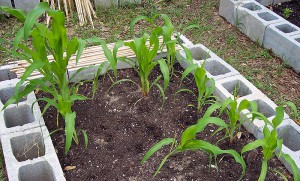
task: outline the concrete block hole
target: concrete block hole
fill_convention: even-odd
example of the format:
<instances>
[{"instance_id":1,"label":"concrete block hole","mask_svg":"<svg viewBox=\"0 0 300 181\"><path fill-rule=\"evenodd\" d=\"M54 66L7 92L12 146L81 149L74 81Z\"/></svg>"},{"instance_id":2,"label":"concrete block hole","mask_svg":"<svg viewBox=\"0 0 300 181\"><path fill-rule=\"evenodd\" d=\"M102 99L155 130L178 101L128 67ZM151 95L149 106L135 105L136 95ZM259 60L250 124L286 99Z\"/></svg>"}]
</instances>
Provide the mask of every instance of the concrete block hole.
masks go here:
<instances>
[{"instance_id":1,"label":"concrete block hole","mask_svg":"<svg viewBox=\"0 0 300 181\"><path fill-rule=\"evenodd\" d=\"M258 5L254 3L247 3L242 6L242 7L246 8L252 11L255 11L263 9Z\"/></svg>"},{"instance_id":2,"label":"concrete block hole","mask_svg":"<svg viewBox=\"0 0 300 181\"><path fill-rule=\"evenodd\" d=\"M215 60L210 61L205 63L205 67L206 71L210 73L211 75L216 76L225 74L230 72L230 70L222 64L219 62Z\"/></svg>"},{"instance_id":3,"label":"concrete block hole","mask_svg":"<svg viewBox=\"0 0 300 181\"><path fill-rule=\"evenodd\" d=\"M0 91L0 99L3 104L5 104L15 93L15 87L10 87L2 89ZM21 102L26 101L27 99L27 97L23 97L25 98L22 98L18 101ZM24 89L26 87L21 87L20 90Z\"/></svg>"},{"instance_id":4,"label":"concrete block hole","mask_svg":"<svg viewBox=\"0 0 300 181\"><path fill-rule=\"evenodd\" d=\"M54 176L53 170L49 163L46 161L43 161L23 166L19 168L19 171L18 176L20 181L54 181L56 180Z\"/></svg>"},{"instance_id":5,"label":"concrete block hole","mask_svg":"<svg viewBox=\"0 0 300 181\"><path fill-rule=\"evenodd\" d=\"M22 105L7 109L4 110L4 116L5 124L7 128L11 128L17 126L22 126L26 124L31 123L35 121L34 115L32 113L31 109L29 105Z\"/></svg>"},{"instance_id":6,"label":"concrete block hole","mask_svg":"<svg viewBox=\"0 0 300 181\"><path fill-rule=\"evenodd\" d=\"M8 69L1 69L0 72L0 83L1 81L10 80L16 78L17 78L17 76L15 72L12 72Z\"/></svg>"},{"instance_id":7,"label":"concrete block hole","mask_svg":"<svg viewBox=\"0 0 300 181\"><path fill-rule=\"evenodd\" d=\"M291 33L296 31L298 30L288 24L284 24L276 26L276 28L285 33Z\"/></svg>"},{"instance_id":8,"label":"concrete block hole","mask_svg":"<svg viewBox=\"0 0 300 181\"><path fill-rule=\"evenodd\" d=\"M205 60L209 58L210 58L212 57L208 54L210 53L204 50L200 47L193 47L192 49L191 47L192 56L194 60Z\"/></svg>"},{"instance_id":9,"label":"concrete block hole","mask_svg":"<svg viewBox=\"0 0 300 181\"><path fill-rule=\"evenodd\" d=\"M278 18L270 13L268 12L261 12L263 13L258 13L258 16L266 21L271 21L279 19Z\"/></svg>"},{"instance_id":10,"label":"concrete block hole","mask_svg":"<svg viewBox=\"0 0 300 181\"><path fill-rule=\"evenodd\" d=\"M271 107L265 102L259 99L257 100L253 100L257 103L258 111L259 112L261 113L267 118L277 115L276 114L275 110ZM250 107L249 109L251 111L252 111Z\"/></svg>"},{"instance_id":11,"label":"concrete block hole","mask_svg":"<svg viewBox=\"0 0 300 181\"><path fill-rule=\"evenodd\" d=\"M45 155L45 147L43 137L41 133L37 132L35 133L33 133L16 137L11 138L11 145L13 153L16 159L20 162L27 160L31 160Z\"/></svg>"},{"instance_id":12,"label":"concrete block hole","mask_svg":"<svg viewBox=\"0 0 300 181\"><path fill-rule=\"evenodd\" d=\"M234 81L227 82L222 84L222 85L229 93L233 95L236 90L236 92L238 97L241 97L246 96L250 94L252 94L252 92L249 87L245 85L242 81L238 80L232 80Z\"/></svg>"},{"instance_id":13,"label":"concrete block hole","mask_svg":"<svg viewBox=\"0 0 300 181\"><path fill-rule=\"evenodd\" d=\"M299 43L300 43L300 38L296 38L295 40Z\"/></svg>"},{"instance_id":14,"label":"concrete block hole","mask_svg":"<svg viewBox=\"0 0 300 181\"><path fill-rule=\"evenodd\" d=\"M299 151L300 149L300 142L298 140L300 139L300 135L299 131L296 130L293 126L289 125L278 128L278 132L279 136L283 139L283 144L291 150L294 151Z\"/></svg>"}]
</instances>

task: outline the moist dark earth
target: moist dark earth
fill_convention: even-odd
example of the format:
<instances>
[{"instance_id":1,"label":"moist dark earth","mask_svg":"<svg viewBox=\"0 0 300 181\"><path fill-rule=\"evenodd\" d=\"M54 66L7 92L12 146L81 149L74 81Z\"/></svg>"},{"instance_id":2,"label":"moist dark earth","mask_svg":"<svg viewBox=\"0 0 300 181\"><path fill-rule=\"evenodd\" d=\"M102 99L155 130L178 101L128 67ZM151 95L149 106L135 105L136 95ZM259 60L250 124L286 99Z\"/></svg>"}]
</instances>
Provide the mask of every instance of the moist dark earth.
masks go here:
<instances>
[{"instance_id":1,"label":"moist dark earth","mask_svg":"<svg viewBox=\"0 0 300 181\"><path fill-rule=\"evenodd\" d=\"M230 155L222 155L218 157L218 172L213 161L209 168L209 155L202 151L180 153L170 158L163 167L157 177L152 178L160 162L169 150L167 146L161 151L156 154L143 165L139 162L152 145L163 138L170 137L179 139L182 133L187 127L196 123L208 106L204 107L201 114L196 108L188 105L196 103L193 95L186 93L179 93L174 100L174 95L180 88L189 88L196 92L196 87L190 77L181 83L180 80L182 69L176 64L177 71L172 77L170 84L166 92L166 98L163 109L161 111L162 101L159 90L154 87L147 98L142 98L141 90L134 84L127 82L115 86L109 90L111 83L109 76L99 77L99 87L94 99L76 102L72 109L77 112L76 127L87 131L89 141L87 149L85 148L83 136L79 135L79 145L73 144L68 155L64 155L64 145L65 139L63 131L59 131L51 135L58 156L63 169L69 166L77 166L73 170L64 170L67 181L98 180L130 180L134 181L147 180L172 180L176 181L187 180L238 180L241 175L242 169L240 165L236 163ZM262 156L262 150L258 149L243 155L247 166L246 174L243 180L258 180L260 172ZM230 146L226 140L218 145L223 149L234 149L239 152L244 145L254 140L253 136L241 128L242 136ZM276 169L283 173L291 181L292 177L276 157L269 162L270 168L266 181L283 180L272 170ZM45 122L50 132L64 126L63 120L59 117L59 127L56 126L57 114L55 108L50 108L44 115ZM211 138L211 133L217 129L214 125L209 125L206 129L197 135L198 138L214 143L223 136L223 131ZM118 70L117 79L131 79L139 83L138 75L132 69ZM91 83L85 83L79 89L80 94L91 97ZM157 68L149 76L153 81L160 72ZM46 93L38 92L38 97L50 97ZM38 102L43 109L45 102ZM222 115L222 119L227 119L226 115Z\"/></svg>"},{"instance_id":2,"label":"moist dark earth","mask_svg":"<svg viewBox=\"0 0 300 181\"><path fill-rule=\"evenodd\" d=\"M287 2L276 5L275 4L272 8L274 12L283 17L284 17L283 14L285 8L289 8L289 9L293 10L293 11L287 19L288 21L297 26L300 27L300 1L298 0L292 0L289 2Z\"/></svg>"}]
</instances>

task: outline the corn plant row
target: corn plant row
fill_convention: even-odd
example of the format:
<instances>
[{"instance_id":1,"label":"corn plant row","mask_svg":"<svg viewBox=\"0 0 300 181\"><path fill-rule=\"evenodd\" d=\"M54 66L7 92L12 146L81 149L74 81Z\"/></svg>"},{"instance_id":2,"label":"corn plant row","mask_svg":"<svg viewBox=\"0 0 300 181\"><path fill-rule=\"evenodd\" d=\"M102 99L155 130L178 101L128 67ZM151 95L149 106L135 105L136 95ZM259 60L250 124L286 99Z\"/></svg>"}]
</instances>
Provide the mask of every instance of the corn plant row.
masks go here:
<instances>
[{"instance_id":1,"label":"corn plant row","mask_svg":"<svg viewBox=\"0 0 300 181\"><path fill-rule=\"evenodd\" d=\"M125 81L131 82L140 87L142 96L147 97L154 86L160 90L162 97L162 107L165 99L164 91L168 88L169 82L173 75L175 60L179 61L185 65L185 70L182 75L182 81L192 72L198 90L196 92L183 88L177 91L175 95L185 91L195 95L197 102L195 106L199 111L203 111L203 105L210 105L202 118L198 120L196 124L189 127L183 132L179 142L174 138L167 138L160 141L151 148L142 159L142 164L146 161L156 152L166 145L170 145L170 152L163 159L154 176L158 174L166 161L172 156L188 150L194 151L199 150L209 153L209 158L217 163L217 156L223 154L230 154L243 169L240 179L242 179L246 171L246 165L243 157L244 153L262 146L263 152L262 168L259 180L265 180L268 169L268 161L276 155L288 163L294 175L294 180L299 180L299 171L295 162L290 155L282 152L284 141L278 133L278 129L285 119L285 115L283 105L276 107L274 116L271 120L261 109L261 104L256 101L250 101L239 97L245 85L239 82L231 88L232 95L222 99L216 94L219 80L212 79L215 73L207 71L207 65L212 62L211 58L217 56L209 52L204 52L199 49L193 49L195 45L182 43L181 33L176 33L169 17L163 14L151 17L139 16L132 21L131 30L138 21L146 20L151 24L151 30L129 42L118 41L110 51L104 40L95 37L85 40L75 38L67 39L64 14L60 11L50 9L48 3L41 3L27 15L23 11L2 7L0 8L17 17L25 25L18 32L13 43L13 50L2 50L11 52L13 56L26 60L30 64L15 87L14 94L3 106L2 110L6 110L9 105L17 103L33 91L38 89L51 94L54 98L39 98L47 103L42 115L51 105L56 108L65 121L64 131L66 136L65 155L70 149L72 142L78 143L78 135L82 134L88 147L88 136L85 131L75 127L76 113L71 109L74 102L93 98L88 98L77 93L78 87L85 82L78 79L74 84L70 82L86 69L81 67L71 77L67 76L67 67L71 56L76 53L78 61L87 43L101 44L107 60L98 66L94 75L92 93L95 93L98 87L98 78L100 74L106 74L109 70L113 70L112 86ZM235 141L241 125L247 121L253 122L258 120L263 122L263 137L244 146L240 154L233 149L223 150L218 147L218 143L227 139L229 144ZM214 124L219 127L213 134L224 131L224 137L213 144L196 138L197 133L203 131L208 124ZM129 79L116 80L118 62L122 62L128 65L136 71L140 78L140 82L134 82ZM123 46L128 46L135 54L135 59L117 56L118 49ZM45 11L53 20L50 28L36 21ZM149 75L155 66L159 66L161 73L153 82L149 82ZM213 118L212 114L216 111L227 114L229 118L229 124L223 120L219 116ZM38 71L44 77L33 79L27 79L34 71ZM159 50L164 48L168 49L165 53L166 57L157 59ZM182 46L181 54L185 56L177 56L176 45ZM292 102L285 103L292 108L296 113L296 107ZM53 55L54 61L48 61L48 53ZM156 21L161 18L164 25L157 25ZM163 43L159 44L159 36L163 36ZM30 37L33 48L29 48L28 43ZM192 25L187 28L182 32L198 26ZM172 39L173 33L178 38Z\"/></svg>"}]
</instances>

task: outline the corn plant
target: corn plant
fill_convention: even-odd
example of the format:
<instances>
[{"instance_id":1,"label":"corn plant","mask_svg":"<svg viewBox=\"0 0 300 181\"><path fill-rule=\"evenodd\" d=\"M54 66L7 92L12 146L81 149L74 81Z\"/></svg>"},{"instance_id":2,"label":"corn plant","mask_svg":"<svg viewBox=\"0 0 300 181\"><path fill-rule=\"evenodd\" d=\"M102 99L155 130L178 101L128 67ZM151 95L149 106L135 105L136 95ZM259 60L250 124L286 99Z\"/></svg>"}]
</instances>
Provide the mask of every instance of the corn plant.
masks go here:
<instances>
[{"instance_id":1,"label":"corn plant","mask_svg":"<svg viewBox=\"0 0 300 181\"><path fill-rule=\"evenodd\" d=\"M287 154L285 154L281 152L283 141L278 134L277 129L278 127L282 122L284 118L284 110L283 106L280 106L276 108L276 115L272 121L270 121L262 114L257 112L253 112L252 120L253 119L257 118L262 119L265 123L265 125L263 129L264 138L262 139L257 140L253 142L249 143L243 147L241 153L244 154L244 153L255 149L259 147L262 147L263 153L263 157L261 171L259 178L259 181L261 181L265 180L267 174L268 168L268 161L276 155L276 148L278 152L278 155L277 153L278 158L284 158L290 165L292 169L295 181L299 181L299 172L294 160ZM271 130L267 127L270 126ZM279 174L282 175L284 174Z\"/></svg>"},{"instance_id":2,"label":"corn plant","mask_svg":"<svg viewBox=\"0 0 300 181\"><path fill-rule=\"evenodd\" d=\"M160 33L160 29L154 29L149 36L146 32L141 38L136 38L132 41L128 42L125 42L125 46L130 47L133 52L134 52L136 56L136 60L127 58L123 61L131 65L138 74L140 78L140 83L142 91L142 96L148 96L149 92L153 85L157 86L163 95L164 98L164 92L168 86L170 77L168 67L166 63L163 59L155 60L159 49L159 40L158 36ZM149 80L149 76L154 67L159 64L163 76L164 82L164 86L163 88L156 82L163 77L159 75L154 82L150 83ZM149 43L149 45L146 44Z\"/></svg>"},{"instance_id":3,"label":"corn plant","mask_svg":"<svg viewBox=\"0 0 300 181\"><path fill-rule=\"evenodd\" d=\"M156 14L149 18L146 16L138 16L130 23L131 31L135 25L138 21L144 20L148 21L151 25L154 25L155 29L161 29L160 33L159 35L163 37L163 42L161 46L161 48L167 47L167 59L166 59L169 70L172 75L174 71L174 66L176 58L177 51L176 50L176 45L179 45L183 47L179 41L180 34L176 32L174 27L169 17L165 14ZM164 22L163 26L155 25L155 21L158 17L162 18ZM191 25L187 27L181 32L183 33L188 30L192 28L200 28L196 25ZM173 38L173 35L177 35L175 36Z\"/></svg>"},{"instance_id":4,"label":"corn plant","mask_svg":"<svg viewBox=\"0 0 300 181\"><path fill-rule=\"evenodd\" d=\"M72 106L76 100L85 100L88 98L77 93L79 83L70 84L77 74L85 69L79 69L68 81L67 74L67 67L71 56L77 52L76 57L76 63L77 63L87 42L88 41L76 38L68 40L65 25L65 17L63 12L50 9L48 3L44 2L39 4L27 15L22 11L5 7L1 7L1 9L17 17L24 25L17 33L13 43L13 47L12 54L17 57L27 61L29 65L17 84L15 89L15 95L4 105L3 109L5 109L9 104L16 103L23 97L27 96L31 92L36 89L38 89L51 94L54 98L41 98L38 100L46 101L47 103L44 109L43 114L50 106L54 106L65 120L65 129L64 129L66 137L65 152L67 155L72 143L72 138L77 144L78 142L77 133L75 127L76 112L72 111ZM52 19L52 24L50 29L45 25L37 22L37 18L46 12ZM29 78L34 71L38 71L42 76L41 78ZM88 141L85 131L82 131L87 147ZM53 56L53 60L49 60L48 52ZM28 43L29 39L32 43L31 49ZM21 89L19 89L25 85L25 89Z\"/></svg>"},{"instance_id":5,"label":"corn plant","mask_svg":"<svg viewBox=\"0 0 300 181\"><path fill-rule=\"evenodd\" d=\"M200 112L202 111L202 107L206 104L214 104L217 97L213 96L213 95L215 88L215 82L213 78L208 78L206 72L204 68L205 64L205 61L200 67L196 64L192 64L186 68L182 75L181 80L183 80L190 72L194 71L194 79L197 87L198 93L197 97L196 95L192 90L188 89L181 89L176 92L174 96L179 93L182 92L188 92L194 94L197 98L197 108Z\"/></svg>"},{"instance_id":6,"label":"corn plant","mask_svg":"<svg viewBox=\"0 0 300 181\"><path fill-rule=\"evenodd\" d=\"M203 118L199 119L197 124L189 127L183 132L180 143L177 143L177 140L173 138L166 138L162 140L157 143L146 153L141 162L143 163L149 159L154 153L160 150L163 146L171 144L171 147L169 152L163 159L158 167L156 173L155 171L154 177L156 176L167 160L170 157L181 152L187 151L189 150L194 151L201 150L206 152L210 154L210 162L213 157L215 159L215 163L217 166L217 156L223 154L228 154L234 157L235 161L242 166L242 174L240 180L245 173L246 165L241 155L234 150L230 149L231 150L223 150L216 146L210 143L196 138L197 133L203 131L208 124L214 124L218 126L222 129L227 129L227 125L224 121L219 118L210 116L211 112L207 111Z\"/></svg>"}]
</instances>

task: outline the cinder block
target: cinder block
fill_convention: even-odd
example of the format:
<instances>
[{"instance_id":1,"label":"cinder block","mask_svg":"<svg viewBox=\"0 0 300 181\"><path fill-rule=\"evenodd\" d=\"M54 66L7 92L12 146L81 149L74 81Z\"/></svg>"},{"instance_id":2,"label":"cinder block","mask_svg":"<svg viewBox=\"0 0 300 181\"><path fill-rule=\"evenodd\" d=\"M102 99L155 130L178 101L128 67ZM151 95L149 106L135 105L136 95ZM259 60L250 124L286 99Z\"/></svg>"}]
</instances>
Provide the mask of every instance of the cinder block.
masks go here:
<instances>
[{"instance_id":1,"label":"cinder block","mask_svg":"<svg viewBox=\"0 0 300 181\"><path fill-rule=\"evenodd\" d=\"M263 46L268 49L272 49L273 52L278 56L282 58L285 62L287 64L294 68L299 74L300 70L300 40L298 43L296 38L293 38L299 36L300 39L300 28L286 21L283 22L282 22L270 25L266 28L265 34L263 42Z\"/></svg>"},{"instance_id":2,"label":"cinder block","mask_svg":"<svg viewBox=\"0 0 300 181\"><path fill-rule=\"evenodd\" d=\"M23 131L25 132L18 132L5 135L1 138L2 147L5 161L8 179L11 181L34 180L44 180L44 179L64 181L65 179L63 173L50 137L47 128L43 126L43 127L36 128Z\"/></svg>"},{"instance_id":3,"label":"cinder block","mask_svg":"<svg viewBox=\"0 0 300 181\"><path fill-rule=\"evenodd\" d=\"M263 6L258 3L254 1L253 2L240 4L237 8L236 13L238 22L237 27L253 41L254 41L262 45L264 35L266 27L272 24L280 22L285 20L278 15Z\"/></svg>"},{"instance_id":4,"label":"cinder block","mask_svg":"<svg viewBox=\"0 0 300 181\"><path fill-rule=\"evenodd\" d=\"M17 83L20 80L16 79L12 79L14 80L8 81L0 82L0 102L1 100L2 104L5 104L15 93L15 87ZM27 100L27 97L23 97L25 98L21 98L19 102L23 102ZM21 86L20 90L24 89L24 86Z\"/></svg>"},{"instance_id":5,"label":"cinder block","mask_svg":"<svg viewBox=\"0 0 300 181\"><path fill-rule=\"evenodd\" d=\"M292 40L292 42L293 42L295 46L293 47L289 53L289 58L285 60L288 65L292 66L294 70L298 73L300 73L300 34L295 35L291 36Z\"/></svg>"},{"instance_id":6,"label":"cinder block","mask_svg":"<svg viewBox=\"0 0 300 181\"><path fill-rule=\"evenodd\" d=\"M10 71L10 68L12 68L16 65L12 65L8 66L4 66L0 67L0 82L9 80L17 78L17 76L15 72Z\"/></svg>"},{"instance_id":7,"label":"cinder block","mask_svg":"<svg viewBox=\"0 0 300 181\"><path fill-rule=\"evenodd\" d=\"M29 129L31 129L37 127L44 126L45 124L39 106L37 102L35 104L36 98L33 91L27 96L27 100L24 102L19 103L18 105L14 104L11 105L4 110L0 112L0 137L3 135L10 133L23 131ZM3 106L4 105L0 103L0 108L1 110ZM32 108L33 103L35 103L33 106Z\"/></svg>"},{"instance_id":8,"label":"cinder block","mask_svg":"<svg viewBox=\"0 0 300 181\"><path fill-rule=\"evenodd\" d=\"M193 44L187 37L182 34L180 34L179 39L178 41L184 46L192 46Z\"/></svg>"},{"instance_id":9,"label":"cinder block","mask_svg":"<svg viewBox=\"0 0 300 181\"><path fill-rule=\"evenodd\" d=\"M271 5L273 4L274 0L254 0L256 1L262 5L266 6Z\"/></svg>"},{"instance_id":10,"label":"cinder block","mask_svg":"<svg viewBox=\"0 0 300 181\"><path fill-rule=\"evenodd\" d=\"M24 11L28 12L34 8L35 8L36 5L40 3L40 0L14 0L15 6L15 8L24 10Z\"/></svg>"},{"instance_id":11,"label":"cinder block","mask_svg":"<svg viewBox=\"0 0 300 181\"><path fill-rule=\"evenodd\" d=\"M275 118L276 114L276 109L277 105L265 95L261 94L254 97L249 97L248 100L251 101L255 101L257 104L258 108L258 112L262 113L270 122ZM243 125L247 131L251 133L258 139L264 138L263 137L263 129L265 125L264 121L259 119L255 119L252 123L251 118L252 116L248 114L251 109L247 110L243 110L241 114L246 120L243 124ZM285 112L284 114L284 120L282 124L284 125L288 124L288 121L289 117ZM268 127L271 131L272 128L269 124ZM239 102L243 100L244 99L240 99Z\"/></svg>"},{"instance_id":12,"label":"cinder block","mask_svg":"<svg viewBox=\"0 0 300 181\"><path fill-rule=\"evenodd\" d=\"M73 75L79 70L75 68L73 69L69 69L68 72L68 77L70 80L70 82L77 82L87 80L93 80L98 70L99 66L100 65L95 65L93 66L89 66L85 69L77 74L78 75ZM117 61L117 69L121 69L132 68L131 66L123 62L119 61L118 63ZM99 74L102 75L103 75L104 71L103 71ZM162 54L161 56L163 56Z\"/></svg>"},{"instance_id":13,"label":"cinder block","mask_svg":"<svg viewBox=\"0 0 300 181\"><path fill-rule=\"evenodd\" d=\"M6 6L12 8L11 0L0 0L0 6ZM9 14L3 11L0 11L0 14Z\"/></svg>"},{"instance_id":14,"label":"cinder block","mask_svg":"<svg viewBox=\"0 0 300 181\"><path fill-rule=\"evenodd\" d=\"M119 6L123 6L133 4L141 4L141 0L119 0Z\"/></svg>"},{"instance_id":15,"label":"cinder block","mask_svg":"<svg viewBox=\"0 0 300 181\"><path fill-rule=\"evenodd\" d=\"M300 173L300 144L298 140L300 139L300 128L293 120L289 119L287 119L286 121L277 128L278 134L283 140L282 153L289 154L295 162L298 168L298 172ZM283 158L279 158L290 172L292 173L292 170L290 166Z\"/></svg>"},{"instance_id":16,"label":"cinder block","mask_svg":"<svg viewBox=\"0 0 300 181\"><path fill-rule=\"evenodd\" d=\"M114 6L118 6L118 0L94 0L94 1L96 8L106 8Z\"/></svg>"},{"instance_id":17,"label":"cinder block","mask_svg":"<svg viewBox=\"0 0 300 181\"><path fill-rule=\"evenodd\" d=\"M216 87L215 92L214 94L222 100L224 100L228 98L229 97L234 98L233 95L235 89L238 90L237 92L239 99L243 98L247 99L250 97L255 97L259 95L262 95L261 91L259 90L251 83L241 75L235 75L237 76L233 76L222 79L216 81Z\"/></svg>"},{"instance_id":18,"label":"cinder block","mask_svg":"<svg viewBox=\"0 0 300 181\"><path fill-rule=\"evenodd\" d=\"M231 76L238 75L239 75L239 72L223 60L222 59L218 57L219 58L209 58L209 59L205 61L205 65L204 67L207 73L207 75L209 78L213 78L215 81L218 80L226 78ZM198 64L201 66L202 62Z\"/></svg>"},{"instance_id":19,"label":"cinder block","mask_svg":"<svg viewBox=\"0 0 300 181\"><path fill-rule=\"evenodd\" d=\"M220 0L219 13L219 15L225 18L230 24L235 25L236 25L236 7L243 2L247 2L244 0Z\"/></svg>"}]
</instances>

